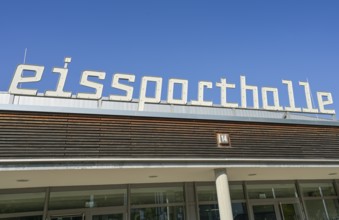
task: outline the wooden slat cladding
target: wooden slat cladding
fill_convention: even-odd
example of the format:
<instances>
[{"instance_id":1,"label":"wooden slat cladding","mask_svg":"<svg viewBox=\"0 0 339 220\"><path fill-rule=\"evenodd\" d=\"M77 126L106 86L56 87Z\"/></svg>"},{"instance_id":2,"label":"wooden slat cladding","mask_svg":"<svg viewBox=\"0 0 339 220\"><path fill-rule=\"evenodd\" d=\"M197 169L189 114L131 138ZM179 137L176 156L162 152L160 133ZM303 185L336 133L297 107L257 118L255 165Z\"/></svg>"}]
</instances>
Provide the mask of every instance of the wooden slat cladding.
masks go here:
<instances>
[{"instance_id":1,"label":"wooden slat cladding","mask_svg":"<svg viewBox=\"0 0 339 220\"><path fill-rule=\"evenodd\" d=\"M189 158L294 158L298 159L305 158L339 158L339 127L286 124L277 124L246 122L235 122L200 120L153 118L68 114L16 112L0 112L0 159L17 158L78 158L82 157L93 158L107 157L114 158ZM232 148L218 148L216 141L216 132L222 132L230 134Z\"/></svg>"}]
</instances>

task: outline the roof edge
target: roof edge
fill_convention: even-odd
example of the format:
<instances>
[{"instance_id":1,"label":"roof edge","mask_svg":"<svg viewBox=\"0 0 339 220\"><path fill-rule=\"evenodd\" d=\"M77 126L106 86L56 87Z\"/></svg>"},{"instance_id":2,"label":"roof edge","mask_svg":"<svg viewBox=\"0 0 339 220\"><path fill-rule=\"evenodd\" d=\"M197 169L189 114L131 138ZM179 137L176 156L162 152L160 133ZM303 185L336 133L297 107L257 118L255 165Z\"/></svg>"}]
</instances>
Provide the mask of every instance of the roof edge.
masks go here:
<instances>
[{"instance_id":1,"label":"roof edge","mask_svg":"<svg viewBox=\"0 0 339 220\"><path fill-rule=\"evenodd\" d=\"M175 118L184 119L205 120L227 121L248 122L268 123L287 124L300 124L305 125L326 126L330 126L339 127L339 121L323 120L308 120L281 118L282 119L274 118L248 117L240 116L227 116L199 114L177 113L170 113L143 111L121 110L100 109L82 108L64 107L44 106L30 105L0 104L0 111L9 111L32 112L52 113L79 114L104 115L121 116L163 118Z\"/></svg>"}]
</instances>

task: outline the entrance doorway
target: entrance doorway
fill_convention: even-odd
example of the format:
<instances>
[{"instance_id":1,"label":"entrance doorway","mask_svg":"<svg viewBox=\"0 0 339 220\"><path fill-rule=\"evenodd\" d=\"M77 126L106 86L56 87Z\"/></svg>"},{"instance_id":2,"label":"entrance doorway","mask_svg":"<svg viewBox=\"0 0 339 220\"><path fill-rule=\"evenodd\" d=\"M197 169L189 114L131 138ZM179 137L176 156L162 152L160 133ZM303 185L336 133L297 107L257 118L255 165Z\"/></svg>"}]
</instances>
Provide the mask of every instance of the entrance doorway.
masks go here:
<instances>
[{"instance_id":1,"label":"entrance doorway","mask_svg":"<svg viewBox=\"0 0 339 220\"><path fill-rule=\"evenodd\" d=\"M252 203L251 207L251 211L252 219L257 220L303 220L303 216L302 216L300 208L300 204L297 202L281 202L276 201L272 202L264 202Z\"/></svg>"}]
</instances>

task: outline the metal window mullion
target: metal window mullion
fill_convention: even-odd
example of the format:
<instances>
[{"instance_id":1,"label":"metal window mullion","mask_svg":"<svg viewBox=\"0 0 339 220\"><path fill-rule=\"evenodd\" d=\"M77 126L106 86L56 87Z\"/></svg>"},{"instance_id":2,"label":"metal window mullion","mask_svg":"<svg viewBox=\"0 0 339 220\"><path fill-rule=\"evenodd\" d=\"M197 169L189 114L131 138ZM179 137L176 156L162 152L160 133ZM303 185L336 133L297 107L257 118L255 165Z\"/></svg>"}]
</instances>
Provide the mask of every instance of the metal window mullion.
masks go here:
<instances>
[{"instance_id":1,"label":"metal window mullion","mask_svg":"<svg viewBox=\"0 0 339 220\"><path fill-rule=\"evenodd\" d=\"M164 207L168 207L183 206L184 208L185 204L186 203L171 203L167 204L166 203L162 204L145 204L131 205L131 209L138 208L150 208L155 207L153 208Z\"/></svg>"},{"instance_id":2,"label":"metal window mullion","mask_svg":"<svg viewBox=\"0 0 339 220\"><path fill-rule=\"evenodd\" d=\"M236 200L231 200L231 203L246 203L246 200L244 199L240 199Z\"/></svg>"},{"instance_id":3,"label":"metal window mullion","mask_svg":"<svg viewBox=\"0 0 339 220\"><path fill-rule=\"evenodd\" d=\"M218 202L216 201L204 201L197 203L200 205L212 205L216 204L217 206Z\"/></svg>"},{"instance_id":4,"label":"metal window mullion","mask_svg":"<svg viewBox=\"0 0 339 220\"><path fill-rule=\"evenodd\" d=\"M184 193L185 209L185 215L184 213L185 219L190 219L188 218L189 216L188 211L189 209L188 200L187 196L188 198L187 192L188 194L187 186L188 188L187 183L183 183L184 187Z\"/></svg>"},{"instance_id":5,"label":"metal window mullion","mask_svg":"<svg viewBox=\"0 0 339 220\"><path fill-rule=\"evenodd\" d=\"M196 182L193 183L194 187L194 192L195 204L196 210L195 208L197 219L197 220L201 220L200 219L199 204L200 205L198 197L197 186Z\"/></svg>"},{"instance_id":6,"label":"metal window mullion","mask_svg":"<svg viewBox=\"0 0 339 220\"><path fill-rule=\"evenodd\" d=\"M325 201L325 199L323 195L323 193L321 187L322 186L317 187L319 188L319 193L320 191L321 198L325 212L327 220L328 218L329 220L329 216Z\"/></svg>"},{"instance_id":7,"label":"metal window mullion","mask_svg":"<svg viewBox=\"0 0 339 220\"><path fill-rule=\"evenodd\" d=\"M284 212L283 211L282 203L280 202L278 202L278 207L279 205L280 212L282 219L283 220L285 220Z\"/></svg>"},{"instance_id":8,"label":"metal window mullion","mask_svg":"<svg viewBox=\"0 0 339 220\"><path fill-rule=\"evenodd\" d=\"M52 217L75 217L82 216L84 215L86 211L84 210L80 212L68 212L57 214L49 215Z\"/></svg>"},{"instance_id":9,"label":"metal window mullion","mask_svg":"<svg viewBox=\"0 0 339 220\"><path fill-rule=\"evenodd\" d=\"M54 216L64 216L68 215L68 216L72 215L73 216L78 215L82 215L82 213L86 212L86 208L78 208L76 209L70 209L54 210L49 210L47 214L47 217Z\"/></svg>"},{"instance_id":10,"label":"metal window mullion","mask_svg":"<svg viewBox=\"0 0 339 220\"><path fill-rule=\"evenodd\" d=\"M309 219L308 214L306 210L306 207L304 197L301 190L300 186L300 182L297 180L296 179L295 184L298 196L298 200L299 200L301 205L300 208L304 218Z\"/></svg>"},{"instance_id":11,"label":"metal window mullion","mask_svg":"<svg viewBox=\"0 0 339 220\"><path fill-rule=\"evenodd\" d=\"M127 210L126 216L126 220L129 220L130 219L131 211L131 186L129 183L127 186L127 208L126 212Z\"/></svg>"},{"instance_id":12,"label":"metal window mullion","mask_svg":"<svg viewBox=\"0 0 339 220\"><path fill-rule=\"evenodd\" d=\"M333 180L332 183L334 187L335 192L337 199L339 197L338 192L339 194L338 184L336 180Z\"/></svg>"},{"instance_id":13,"label":"metal window mullion","mask_svg":"<svg viewBox=\"0 0 339 220\"><path fill-rule=\"evenodd\" d=\"M0 214L0 219L13 218L17 217L21 217L34 216L43 215L43 212L41 211L35 211L31 212L28 212L14 213Z\"/></svg>"},{"instance_id":14,"label":"metal window mullion","mask_svg":"<svg viewBox=\"0 0 339 220\"><path fill-rule=\"evenodd\" d=\"M43 214L43 220L47 220L47 215L49 203L50 193L50 187L47 187L45 193L44 209Z\"/></svg>"},{"instance_id":15,"label":"metal window mullion","mask_svg":"<svg viewBox=\"0 0 339 220\"><path fill-rule=\"evenodd\" d=\"M46 187L40 187L36 188L23 188L7 189L0 189L0 194L14 194L31 193L44 193L46 191Z\"/></svg>"}]
</instances>

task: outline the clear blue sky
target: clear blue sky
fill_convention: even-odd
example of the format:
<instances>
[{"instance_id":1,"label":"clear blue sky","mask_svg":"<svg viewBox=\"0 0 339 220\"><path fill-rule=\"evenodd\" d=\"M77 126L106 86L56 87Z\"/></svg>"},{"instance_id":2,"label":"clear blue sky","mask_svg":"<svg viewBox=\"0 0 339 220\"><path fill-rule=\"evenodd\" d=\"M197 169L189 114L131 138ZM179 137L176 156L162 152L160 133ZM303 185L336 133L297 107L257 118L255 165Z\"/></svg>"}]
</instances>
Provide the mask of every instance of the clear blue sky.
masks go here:
<instances>
[{"instance_id":1,"label":"clear blue sky","mask_svg":"<svg viewBox=\"0 0 339 220\"><path fill-rule=\"evenodd\" d=\"M107 72L106 79L102 81L105 95L111 94L110 84L113 73L130 73L136 75L134 98L138 97L141 76L160 76L164 78L163 99L166 98L167 87L166 83L169 78L189 79L189 99L196 99L198 81L212 81L215 88L207 92L206 98L219 104L219 90L215 87L215 83L222 77L238 86L228 94L230 101L240 102L240 75L245 75L249 85L278 87L282 105L288 106L286 86L281 83L282 79L293 80L297 107L305 107L303 88L298 85L298 81L309 81L315 99L315 91L332 92L334 105L327 107L339 111L339 90L338 86L339 62L339 0L302 1L288 0L280 1L264 0L182 1L178 0L164 1L112 1L71 1L1 0L0 5L0 91L7 91L17 65L23 63L24 51L28 48L26 63L45 66L44 78L37 86L40 92L53 89L56 84L56 76L52 72L52 67L62 67L64 57L68 56L72 57L65 91L88 91L78 85L83 70L94 70Z\"/></svg>"}]
</instances>

